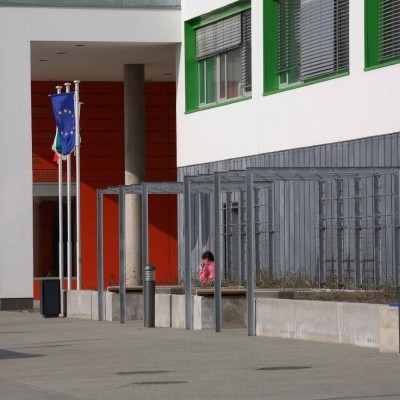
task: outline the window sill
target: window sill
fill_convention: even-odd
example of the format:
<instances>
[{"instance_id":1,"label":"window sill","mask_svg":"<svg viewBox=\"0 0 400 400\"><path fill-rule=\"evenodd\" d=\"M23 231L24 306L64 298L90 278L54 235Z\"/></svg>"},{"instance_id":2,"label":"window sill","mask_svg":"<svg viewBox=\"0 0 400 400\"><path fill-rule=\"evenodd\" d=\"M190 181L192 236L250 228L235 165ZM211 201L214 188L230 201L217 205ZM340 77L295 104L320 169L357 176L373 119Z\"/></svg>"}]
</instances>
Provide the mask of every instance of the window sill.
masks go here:
<instances>
[{"instance_id":1,"label":"window sill","mask_svg":"<svg viewBox=\"0 0 400 400\"><path fill-rule=\"evenodd\" d=\"M266 96L275 94L292 90L311 85L330 80L350 75L348 71L341 73L327 76L320 78L308 82L297 84L299 85L294 85L284 88L276 89L264 92L262 96Z\"/></svg>"},{"instance_id":2,"label":"window sill","mask_svg":"<svg viewBox=\"0 0 400 400\"><path fill-rule=\"evenodd\" d=\"M185 114L189 114L200 111L207 110L227 105L240 102L245 101L252 99L252 96L245 96L247 97L243 97L225 101L224 102L216 103L190 110L185 111Z\"/></svg>"},{"instance_id":3,"label":"window sill","mask_svg":"<svg viewBox=\"0 0 400 400\"><path fill-rule=\"evenodd\" d=\"M372 66L365 67L364 70L364 71L368 71L377 69L393 65L398 64L400 63L400 60L392 60L394 61L389 61L381 64L377 64Z\"/></svg>"}]
</instances>

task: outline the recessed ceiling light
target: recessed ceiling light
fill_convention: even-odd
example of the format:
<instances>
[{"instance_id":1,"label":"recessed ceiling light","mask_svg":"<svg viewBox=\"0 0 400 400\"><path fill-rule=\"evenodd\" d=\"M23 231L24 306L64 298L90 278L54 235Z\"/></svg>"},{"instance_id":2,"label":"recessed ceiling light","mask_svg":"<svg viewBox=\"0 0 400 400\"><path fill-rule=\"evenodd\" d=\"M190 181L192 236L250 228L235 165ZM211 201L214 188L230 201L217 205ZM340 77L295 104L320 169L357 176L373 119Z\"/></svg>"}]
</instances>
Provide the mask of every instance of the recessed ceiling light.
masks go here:
<instances>
[{"instance_id":1,"label":"recessed ceiling light","mask_svg":"<svg viewBox=\"0 0 400 400\"><path fill-rule=\"evenodd\" d=\"M67 53L65 52L58 52L55 54L59 55L63 55Z\"/></svg>"},{"instance_id":2,"label":"recessed ceiling light","mask_svg":"<svg viewBox=\"0 0 400 400\"><path fill-rule=\"evenodd\" d=\"M41 59L38 61L42 62L46 62L49 60L45 59Z\"/></svg>"}]
</instances>

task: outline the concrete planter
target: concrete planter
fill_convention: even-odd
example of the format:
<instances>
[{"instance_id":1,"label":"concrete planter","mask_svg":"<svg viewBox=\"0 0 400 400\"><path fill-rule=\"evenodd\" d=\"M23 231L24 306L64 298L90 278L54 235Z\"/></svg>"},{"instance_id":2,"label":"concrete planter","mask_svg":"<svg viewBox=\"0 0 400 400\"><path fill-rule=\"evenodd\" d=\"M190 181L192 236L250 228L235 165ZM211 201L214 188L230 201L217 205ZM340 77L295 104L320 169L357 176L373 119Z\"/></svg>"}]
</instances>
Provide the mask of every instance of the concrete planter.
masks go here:
<instances>
[{"instance_id":1,"label":"concrete planter","mask_svg":"<svg viewBox=\"0 0 400 400\"><path fill-rule=\"evenodd\" d=\"M387 353L399 353L399 312L397 307L389 307L385 306L380 308L380 351Z\"/></svg>"},{"instance_id":2,"label":"concrete planter","mask_svg":"<svg viewBox=\"0 0 400 400\"><path fill-rule=\"evenodd\" d=\"M66 291L66 317L85 319L98 320L98 295L97 291L74 290L72 291Z\"/></svg>"},{"instance_id":3,"label":"concrete planter","mask_svg":"<svg viewBox=\"0 0 400 400\"><path fill-rule=\"evenodd\" d=\"M381 352L399 353L399 319L398 308L375 304L347 303L323 301L278 299L256 296L256 336L264 336L308 340L333 343L348 344L366 347L379 348ZM155 327L168 327L185 329L185 296L181 294L172 294L168 293L157 293L155 301ZM67 291L67 317L98 320L98 294L94 291ZM228 290L222 297L223 328L245 328L247 323L247 298L243 295L230 296ZM193 328L197 330L214 328L214 295L206 295L192 295ZM143 320L143 297L140 291L126 293L126 304L127 320ZM105 292L106 319L108 321L119 321L119 294L114 292Z\"/></svg>"},{"instance_id":4,"label":"concrete planter","mask_svg":"<svg viewBox=\"0 0 400 400\"><path fill-rule=\"evenodd\" d=\"M185 329L185 295L170 295L156 294L156 327L168 327ZM246 327L247 319L247 315L246 298L242 296L224 296L222 299L222 315L224 328L233 328ZM208 297L192 295L193 329L197 330L214 328L214 297Z\"/></svg>"},{"instance_id":5,"label":"concrete planter","mask_svg":"<svg viewBox=\"0 0 400 400\"><path fill-rule=\"evenodd\" d=\"M398 319L398 309L376 304L346 303L297 300L256 299L256 336L265 336L298 339L335 343L348 344L366 347L374 347L386 352L399 352Z\"/></svg>"},{"instance_id":6,"label":"concrete planter","mask_svg":"<svg viewBox=\"0 0 400 400\"><path fill-rule=\"evenodd\" d=\"M66 317L85 319L98 320L98 295L97 291L81 290L74 290L72 291L66 291L66 297L67 301L66 312ZM143 319L143 298L141 292L130 292L126 294L126 320L139 320ZM119 297L118 293L108 292L104 292L105 310L105 320L110 321L120 321L120 314Z\"/></svg>"}]
</instances>

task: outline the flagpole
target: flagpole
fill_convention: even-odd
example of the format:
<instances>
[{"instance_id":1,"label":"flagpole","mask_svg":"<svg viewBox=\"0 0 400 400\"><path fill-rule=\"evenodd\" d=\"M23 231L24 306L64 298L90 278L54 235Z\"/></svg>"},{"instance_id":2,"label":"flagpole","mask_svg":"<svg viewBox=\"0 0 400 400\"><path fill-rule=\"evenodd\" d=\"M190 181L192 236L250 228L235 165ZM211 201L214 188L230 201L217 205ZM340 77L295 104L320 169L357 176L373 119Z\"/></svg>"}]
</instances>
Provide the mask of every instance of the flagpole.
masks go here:
<instances>
[{"instance_id":1,"label":"flagpole","mask_svg":"<svg viewBox=\"0 0 400 400\"><path fill-rule=\"evenodd\" d=\"M81 291L81 220L80 197L80 113L79 90L79 80L74 80L75 88L75 94L74 98L75 102L75 125L76 131L75 140L76 138L75 146L76 168L76 251L77 273L77 289Z\"/></svg>"},{"instance_id":2,"label":"flagpole","mask_svg":"<svg viewBox=\"0 0 400 400\"><path fill-rule=\"evenodd\" d=\"M68 282L67 289L70 290L72 289L72 254L71 231L71 154L68 154L67 159L67 233L67 270ZM65 83L66 93L70 93L70 83Z\"/></svg>"},{"instance_id":3,"label":"flagpole","mask_svg":"<svg viewBox=\"0 0 400 400\"><path fill-rule=\"evenodd\" d=\"M63 248L63 204L62 183L63 179L62 174L62 155L58 159L58 180L59 212L59 268L60 290L60 298L61 310L64 310L63 303L63 294L62 296L63 288L63 284L64 276L63 278L64 270L63 272L64 267ZM62 86L56 86L57 94L60 94L62 90Z\"/></svg>"}]
</instances>

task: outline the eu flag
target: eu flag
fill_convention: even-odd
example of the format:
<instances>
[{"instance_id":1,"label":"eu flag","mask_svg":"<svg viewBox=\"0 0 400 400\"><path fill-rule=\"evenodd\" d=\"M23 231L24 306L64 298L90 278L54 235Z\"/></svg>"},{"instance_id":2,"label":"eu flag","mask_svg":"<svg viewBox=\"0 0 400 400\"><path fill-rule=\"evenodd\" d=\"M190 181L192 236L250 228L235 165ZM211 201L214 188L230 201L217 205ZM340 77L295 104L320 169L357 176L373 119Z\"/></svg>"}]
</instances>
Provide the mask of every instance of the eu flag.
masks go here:
<instances>
[{"instance_id":1,"label":"eu flag","mask_svg":"<svg viewBox=\"0 0 400 400\"><path fill-rule=\"evenodd\" d=\"M51 95L52 105L58 131L60 135L61 143L61 154L65 156L72 152L76 144L75 120L74 99L74 93L63 93Z\"/></svg>"}]
</instances>

